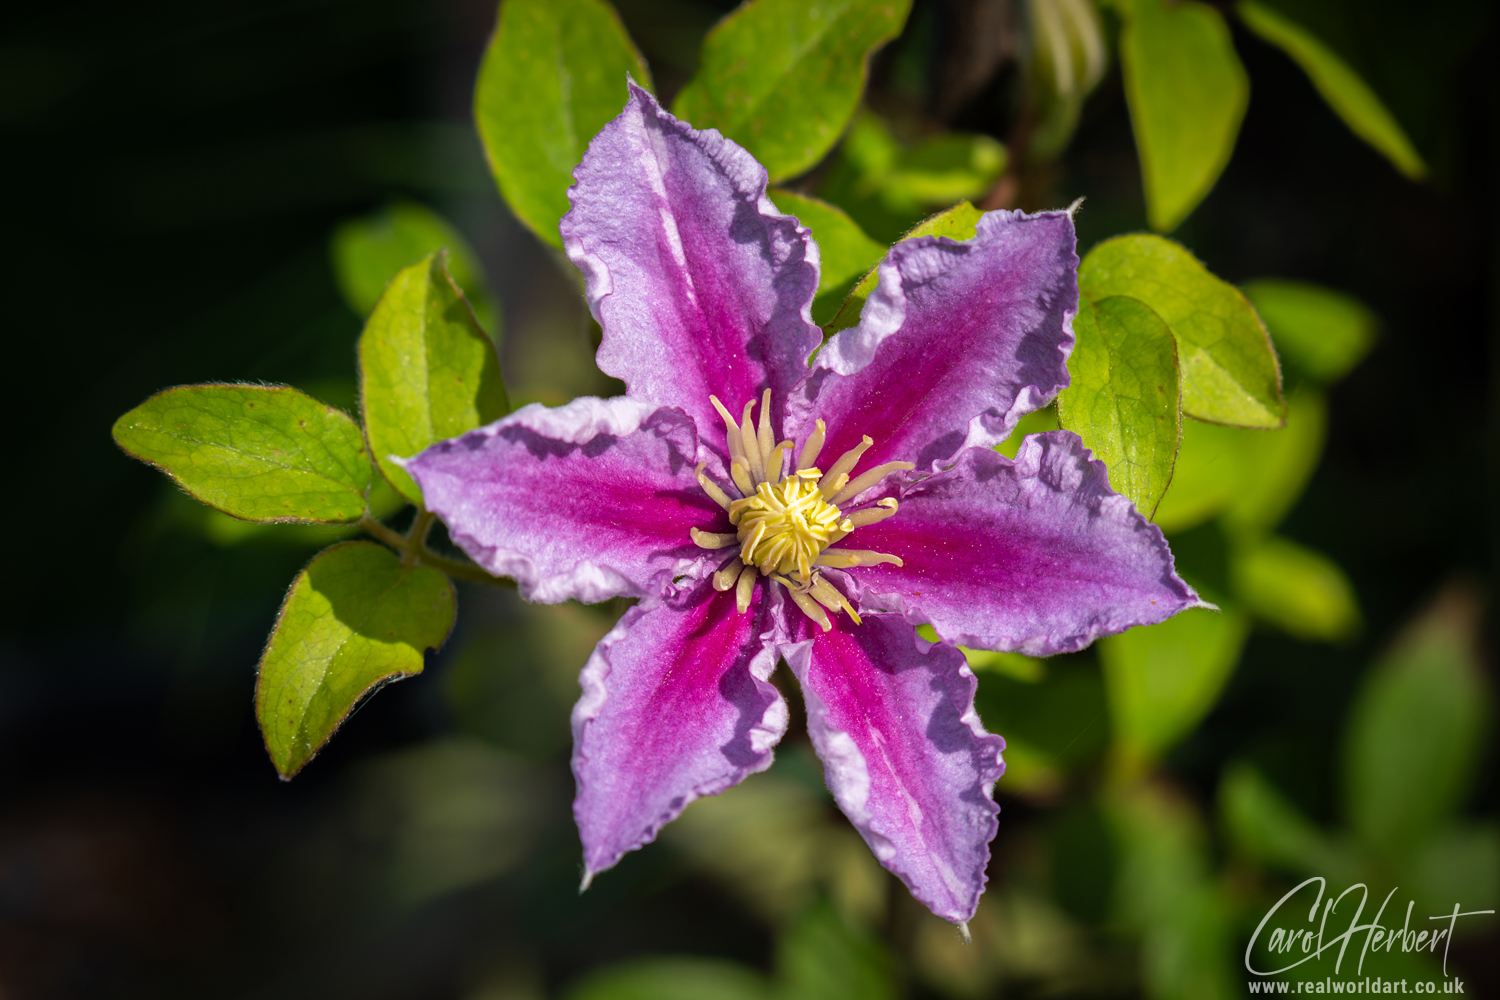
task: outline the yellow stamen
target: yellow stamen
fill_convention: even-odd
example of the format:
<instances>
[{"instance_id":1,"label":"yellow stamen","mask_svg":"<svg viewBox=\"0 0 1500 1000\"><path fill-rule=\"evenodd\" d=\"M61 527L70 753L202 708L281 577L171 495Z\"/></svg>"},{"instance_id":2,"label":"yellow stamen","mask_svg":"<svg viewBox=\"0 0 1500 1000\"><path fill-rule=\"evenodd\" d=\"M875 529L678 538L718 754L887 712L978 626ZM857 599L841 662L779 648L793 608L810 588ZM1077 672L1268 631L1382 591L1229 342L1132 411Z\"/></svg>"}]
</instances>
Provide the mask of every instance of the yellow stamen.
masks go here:
<instances>
[{"instance_id":1,"label":"yellow stamen","mask_svg":"<svg viewBox=\"0 0 1500 1000\"><path fill-rule=\"evenodd\" d=\"M794 589L788 588L790 595L799 608L810 618L820 625L825 632L830 631L832 624L823 608L816 602L805 594L801 593Z\"/></svg>"},{"instance_id":2,"label":"yellow stamen","mask_svg":"<svg viewBox=\"0 0 1500 1000\"><path fill-rule=\"evenodd\" d=\"M742 417L740 431L752 481L757 484L765 480L764 457L760 448L757 433L751 418L754 405L753 400L745 404Z\"/></svg>"},{"instance_id":3,"label":"yellow stamen","mask_svg":"<svg viewBox=\"0 0 1500 1000\"><path fill-rule=\"evenodd\" d=\"M732 502L726 493L708 478L704 472L707 462L700 462L695 470L695 477L706 494L724 509L728 510Z\"/></svg>"},{"instance_id":4,"label":"yellow stamen","mask_svg":"<svg viewBox=\"0 0 1500 1000\"><path fill-rule=\"evenodd\" d=\"M741 457L733 460L731 467L731 478L742 493L747 496L755 492L750 471L745 459Z\"/></svg>"},{"instance_id":5,"label":"yellow stamen","mask_svg":"<svg viewBox=\"0 0 1500 1000\"><path fill-rule=\"evenodd\" d=\"M712 584L715 590L722 592L730 589L734 586L744 567L742 562L737 558L735 558L715 572L712 579Z\"/></svg>"},{"instance_id":6,"label":"yellow stamen","mask_svg":"<svg viewBox=\"0 0 1500 1000\"><path fill-rule=\"evenodd\" d=\"M825 483L848 473L852 470L864 452L874 444L874 440L867 435L862 438L861 443L843 454L825 474L824 479ZM826 491L829 495L837 490Z\"/></svg>"},{"instance_id":7,"label":"yellow stamen","mask_svg":"<svg viewBox=\"0 0 1500 1000\"><path fill-rule=\"evenodd\" d=\"M773 474L777 480L781 479L779 466L773 469L769 457L773 449L775 442L770 425L771 391L768 387L763 394L761 402L761 410L758 429L758 441L761 454L765 459L765 478L770 478Z\"/></svg>"},{"instance_id":8,"label":"yellow stamen","mask_svg":"<svg viewBox=\"0 0 1500 1000\"><path fill-rule=\"evenodd\" d=\"M745 453L744 444L739 427L735 424L733 416L715 396L710 395L710 401L724 419L726 426L726 440L731 460L744 457Z\"/></svg>"},{"instance_id":9,"label":"yellow stamen","mask_svg":"<svg viewBox=\"0 0 1500 1000\"><path fill-rule=\"evenodd\" d=\"M837 568L846 568L884 564L892 564L899 567L905 565L898 556L866 550L842 549L827 549L817 557L816 565Z\"/></svg>"},{"instance_id":10,"label":"yellow stamen","mask_svg":"<svg viewBox=\"0 0 1500 1000\"><path fill-rule=\"evenodd\" d=\"M741 614L748 610L752 598L754 585L758 572L752 567L747 566L739 574L736 586L736 599L737 609Z\"/></svg>"},{"instance_id":11,"label":"yellow stamen","mask_svg":"<svg viewBox=\"0 0 1500 1000\"><path fill-rule=\"evenodd\" d=\"M897 512L899 505L895 498L888 497L880 500L874 508L869 508L850 514L846 522L850 524L849 531L876 523L893 515Z\"/></svg>"},{"instance_id":12,"label":"yellow stamen","mask_svg":"<svg viewBox=\"0 0 1500 1000\"><path fill-rule=\"evenodd\" d=\"M844 503L877 484L888 474L895 471L906 471L916 468L913 462L889 462L867 471L851 481L836 494L829 498L831 503L837 504Z\"/></svg>"},{"instance_id":13,"label":"yellow stamen","mask_svg":"<svg viewBox=\"0 0 1500 1000\"><path fill-rule=\"evenodd\" d=\"M712 550L724 548L737 543L737 535L733 533L712 533L703 531L693 526L690 530L690 536L695 544L702 548Z\"/></svg>"},{"instance_id":14,"label":"yellow stamen","mask_svg":"<svg viewBox=\"0 0 1500 1000\"><path fill-rule=\"evenodd\" d=\"M810 470L815 464L826 439L826 425L822 419L816 419L815 424L815 429L805 442L801 451L798 456L797 466L799 470Z\"/></svg>"}]
</instances>

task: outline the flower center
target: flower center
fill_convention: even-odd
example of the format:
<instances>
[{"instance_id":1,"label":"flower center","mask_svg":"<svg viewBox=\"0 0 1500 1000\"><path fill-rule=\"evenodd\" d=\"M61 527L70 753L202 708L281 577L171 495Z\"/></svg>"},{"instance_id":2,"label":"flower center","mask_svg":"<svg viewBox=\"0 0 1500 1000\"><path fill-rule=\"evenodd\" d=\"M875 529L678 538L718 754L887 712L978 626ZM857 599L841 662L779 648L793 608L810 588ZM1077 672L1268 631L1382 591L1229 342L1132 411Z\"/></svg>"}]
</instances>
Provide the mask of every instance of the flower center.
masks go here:
<instances>
[{"instance_id":1,"label":"flower center","mask_svg":"<svg viewBox=\"0 0 1500 1000\"><path fill-rule=\"evenodd\" d=\"M738 424L716 397L709 398L725 420L731 479L740 496L736 498L704 474L705 462L696 469L699 485L726 510L736 530L733 534L690 530L695 544L712 550L737 545L740 553L714 573L713 586L721 591L735 588L739 611L747 611L758 575L786 587L800 609L827 631L832 626L826 611L846 611L857 624L861 620L849 600L818 572L818 567L846 568L883 563L902 564L897 556L864 550L829 548L859 528L895 514L899 504L893 497L846 512L840 504L857 506L856 498L891 472L915 468L911 462L894 462L875 467L851 480L850 476L863 453L874 444L868 435L824 472L814 467L826 437L826 425L820 419L798 453L794 471L784 472L792 441L775 444L769 421L770 389L762 397L759 424L752 424L753 400L747 403Z\"/></svg>"}]
</instances>

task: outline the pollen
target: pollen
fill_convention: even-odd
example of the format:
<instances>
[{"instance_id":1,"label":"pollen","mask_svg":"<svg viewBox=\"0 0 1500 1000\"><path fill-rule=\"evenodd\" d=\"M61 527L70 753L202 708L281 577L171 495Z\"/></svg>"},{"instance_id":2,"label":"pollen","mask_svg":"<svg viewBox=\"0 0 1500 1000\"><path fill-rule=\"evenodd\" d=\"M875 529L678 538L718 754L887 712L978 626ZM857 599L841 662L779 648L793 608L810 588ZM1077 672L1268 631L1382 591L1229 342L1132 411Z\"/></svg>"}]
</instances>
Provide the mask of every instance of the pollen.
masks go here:
<instances>
[{"instance_id":1,"label":"pollen","mask_svg":"<svg viewBox=\"0 0 1500 1000\"><path fill-rule=\"evenodd\" d=\"M821 419L796 453L795 468L787 469L794 442L775 442L770 415L771 391L764 391L758 421L752 422L755 400L747 402L738 421L715 396L709 399L725 421L730 478L738 497L704 474L706 463L698 465L696 476L704 491L727 512L734 534L690 529L694 543L705 550L737 547L737 554L713 574L713 586L720 591L735 590L739 612L748 611L757 577L787 588L792 601L825 631L833 627L827 613L847 613L857 625L861 619L845 595L819 572L819 567L844 569L885 563L901 565L899 556L859 549L832 547L856 530L896 514L899 502L889 496L872 505L859 505L858 497L893 471L914 469L912 462L893 462L874 467L851 479L860 458L875 442L868 436L822 471L816 465L828 432Z\"/></svg>"}]
</instances>

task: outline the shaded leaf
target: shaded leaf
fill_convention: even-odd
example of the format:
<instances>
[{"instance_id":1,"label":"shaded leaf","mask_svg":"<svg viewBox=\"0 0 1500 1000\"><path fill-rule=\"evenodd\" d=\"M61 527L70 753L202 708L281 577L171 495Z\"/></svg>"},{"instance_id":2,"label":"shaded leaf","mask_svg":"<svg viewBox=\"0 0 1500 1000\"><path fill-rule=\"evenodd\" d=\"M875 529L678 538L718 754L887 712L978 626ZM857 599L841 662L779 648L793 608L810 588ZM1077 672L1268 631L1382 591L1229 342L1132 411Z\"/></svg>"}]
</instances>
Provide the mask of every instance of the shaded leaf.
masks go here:
<instances>
[{"instance_id":1,"label":"shaded leaf","mask_svg":"<svg viewBox=\"0 0 1500 1000\"><path fill-rule=\"evenodd\" d=\"M127 453L164 471L197 500L239 518L255 521L345 523L359 520L373 473L360 429L348 415L290 387L212 384L163 390L117 420L113 428L114 439Z\"/></svg>"},{"instance_id":2,"label":"shaded leaf","mask_svg":"<svg viewBox=\"0 0 1500 1000\"><path fill-rule=\"evenodd\" d=\"M1382 154L1406 176L1415 180L1426 176L1427 167L1394 117L1364 80L1338 55L1307 29L1266 4L1247 0L1240 0L1235 9L1244 24L1261 38L1286 52L1307 74L1322 97L1354 133Z\"/></svg>"},{"instance_id":3,"label":"shaded leaf","mask_svg":"<svg viewBox=\"0 0 1500 1000\"><path fill-rule=\"evenodd\" d=\"M1221 514L1231 503L1245 477L1245 469L1248 461L1246 439L1253 432L1190 420L1183 420L1180 446L1172 480L1156 511L1154 521L1169 535L1190 529Z\"/></svg>"},{"instance_id":4,"label":"shaded leaf","mask_svg":"<svg viewBox=\"0 0 1500 1000\"><path fill-rule=\"evenodd\" d=\"M1219 788L1219 811L1229 838L1238 850L1260 862L1297 874L1322 875L1338 883L1357 882L1356 859L1346 845L1334 841L1303 815L1253 766L1241 761L1229 768Z\"/></svg>"},{"instance_id":5,"label":"shaded leaf","mask_svg":"<svg viewBox=\"0 0 1500 1000\"><path fill-rule=\"evenodd\" d=\"M607 967L592 973L565 995L566 1000L771 1000L775 995L763 976L753 969L725 960L682 957L642 959Z\"/></svg>"},{"instance_id":6,"label":"shaded leaf","mask_svg":"<svg viewBox=\"0 0 1500 1000\"><path fill-rule=\"evenodd\" d=\"M489 164L502 194L516 217L553 248L562 246L558 223L569 207L565 192L572 183L572 175L593 136L625 107L627 73L649 89L649 73L613 8L602 0L507 0L500 4L498 23L481 65L475 93L475 118Z\"/></svg>"},{"instance_id":7,"label":"shaded leaf","mask_svg":"<svg viewBox=\"0 0 1500 1000\"><path fill-rule=\"evenodd\" d=\"M421 673L424 649L440 647L451 630L456 610L453 584L442 573L428 567L403 567L394 552L372 542L342 542L321 552L296 578L282 606L259 666L256 690L257 717L271 759L284 779L295 775L321 747L358 702L382 682Z\"/></svg>"},{"instance_id":8,"label":"shaded leaf","mask_svg":"<svg viewBox=\"0 0 1500 1000\"><path fill-rule=\"evenodd\" d=\"M445 219L423 204L397 201L367 216L346 220L335 229L329 244L338 286L350 308L361 317L367 317L390 280L402 269L441 249L449 249L449 267L456 284L465 291L482 326L498 341L498 313L489 295L482 264L465 237Z\"/></svg>"},{"instance_id":9,"label":"shaded leaf","mask_svg":"<svg viewBox=\"0 0 1500 1000\"><path fill-rule=\"evenodd\" d=\"M991 672L1018 680L1035 683L1043 679L1046 673L1045 661L1039 658L1031 657L1020 653L970 649L965 647L958 647L965 657L972 670Z\"/></svg>"},{"instance_id":10,"label":"shaded leaf","mask_svg":"<svg viewBox=\"0 0 1500 1000\"><path fill-rule=\"evenodd\" d=\"M819 902L783 932L777 940L776 966L784 1000L894 1000L896 993L891 959L875 938L848 924L829 903Z\"/></svg>"},{"instance_id":11,"label":"shaded leaf","mask_svg":"<svg viewBox=\"0 0 1500 1000\"><path fill-rule=\"evenodd\" d=\"M421 490L394 459L408 459L437 441L453 437L503 416L509 408L493 343L479 327L463 295L448 275L444 254L438 253L402 270L388 286L367 322L359 343L361 402L366 433L374 459L385 477L411 502L421 504Z\"/></svg>"},{"instance_id":12,"label":"shaded leaf","mask_svg":"<svg viewBox=\"0 0 1500 1000\"><path fill-rule=\"evenodd\" d=\"M1148 217L1152 228L1165 233L1176 228L1207 195L1230 159L1249 98L1249 83L1222 16L1211 7L1193 0L1130 0L1119 47L1127 100L1142 170Z\"/></svg>"},{"instance_id":13,"label":"shaded leaf","mask_svg":"<svg viewBox=\"0 0 1500 1000\"><path fill-rule=\"evenodd\" d=\"M966 200L925 220L904 235L901 240L922 236L945 237L959 241L971 239L976 235L978 219L984 214ZM878 284L879 276L877 266L865 276L850 294L836 316L824 329L829 334L858 324L863 304Z\"/></svg>"},{"instance_id":14,"label":"shaded leaf","mask_svg":"<svg viewBox=\"0 0 1500 1000\"><path fill-rule=\"evenodd\" d=\"M676 97L672 112L699 128L716 128L751 152L766 167L773 182L794 176L814 166L834 145L854 114L868 77L868 62L874 50L900 33L910 9L910 0L749 0L721 20L704 39L698 73Z\"/></svg>"},{"instance_id":15,"label":"shaded leaf","mask_svg":"<svg viewBox=\"0 0 1500 1000\"><path fill-rule=\"evenodd\" d=\"M996 451L1014 460L1021 444L1028 435L1061 429L1055 406L1048 406L1022 416L1012 434L1003 442L995 447Z\"/></svg>"},{"instance_id":16,"label":"shaded leaf","mask_svg":"<svg viewBox=\"0 0 1500 1000\"><path fill-rule=\"evenodd\" d=\"M1439 832L1419 848L1414 858L1402 867L1403 883L1411 886L1419 908L1427 905L1431 914L1447 912L1455 902L1462 902L1465 912L1483 908L1496 908L1500 900L1500 829L1492 821L1477 825L1454 825ZM1488 929L1479 921L1468 928L1469 933L1493 931L1494 920L1491 916ZM1455 929L1462 936L1465 929L1461 926Z\"/></svg>"},{"instance_id":17,"label":"shaded leaf","mask_svg":"<svg viewBox=\"0 0 1500 1000\"><path fill-rule=\"evenodd\" d=\"M1095 301L1114 295L1130 296L1144 302L1169 326L1176 337L1182 381L1182 410L1185 415L1221 424L1257 428L1279 428L1285 416L1278 363L1269 338L1253 308L1240 291L1212 274L1183 246L1159 236L1140 234L1115 237L1094 247L1079 266L1080 292Z\"/></svg>"},{"instance_id":18,"label":"shaded leaf","mask_svg":"<svg viewBox=\"0 0 1500 1000\"><path fill-rule=\"evenodd\" d=\"M819 248L821 265L818 293L823 293L867 272L877 264L884 255L886 247L871 238L841 209L825 201L781 189L772 189L769 194L782 212L796 216L802 225L811 230Z\"/></svg>"},{"instance_id":19,"label":"shaded leaf","mask_svg":"<svg viewBox=\"0 0 1500 1000\"><path fill-rule=\"evenodd\" d=\"M1313 284L1281 279L1263 279L1246 284L1243 291L1265 323L1279 354L1295 368L1322 382L1332 382L1342 378L1362 359L1374 343L1378 320L1371 310L1352 296Z\"/></svg>"},{"instance_id":20,"label":"shaded leaf","mask_svg":"<svg viewBox=\"0 0 1500 1000\"><path fill-rule=\"evenodd\" d=\"M1406 854L1448 822L1468 791L1478 763L1488 720L1488 696L1475 650L1479 611L1477 599L1465 590L1449 589L1404 634L1366 678L1356 697L1346 728L1344 754L1346 812L1355 831L1394 860Z\"/></svg>"},{"instance_id":21,"label":"shaded leaf","mask_svg":"<svg viewBox=\"0 0 1500 1000\"><path fill-rule=\"evenodd\" d=\"M1241 450L1241 475L1223 515L1224 527L1241 534L1268 531L1281 522L1299 500L1320 460L1326 439L1327 403L1321 392L1312 386L1305 384L1287 396L1287 415L1285 428L1275 432L1253 431L1235 432L1236 444Z\"/></svg>"},{"instance_id":22,"label":"shaded leaf","mask_svg":"<svg viewBox=\"0 0 1500 1000\"><path fill-rule=\"evenodd\" d=\"M1248 613L1302 640L1336 642L1353 638L1362 626L1359 606L1350 581L1337 564L1323 554L1281 538L1270 537L1236 550L1230 563L1231 583L1236 597Z\"/></svg>"},{"instance_id":23,"label":"shaded leaf","mask_svg":"<svg viewBox=\"0 0 1500 1000\"><path fill-rule=\"evenodd\" d=\"M1139 627L1101 640L1099 646L1115 739L1118 766L1126 773L1135 773L1164 753L1195 728L1216 702L1238 661L1249 628L1245 616L1231 607L1223 611L1189 610L1155 626Z\"/></svg>"},{"instance_id":24,"label":"shaded leaf","mask_svg":"<svg viewBox=\"0 0 1500 1000\"><path fill-rule=\"evenodd\" d=\"M1094 302L1082 298L1073 326L1076 342L1068 363L1071 383L1057 398L1057 417L1062 427L1077 433L1096 458L1106 463L1112 488L1129 498L1144 515L1151 518L1170 482L1181 433L1178 362L1174 337L1164 322L1144 302L1125 296L1112 296Z\"/></svg>"}]
</instances>

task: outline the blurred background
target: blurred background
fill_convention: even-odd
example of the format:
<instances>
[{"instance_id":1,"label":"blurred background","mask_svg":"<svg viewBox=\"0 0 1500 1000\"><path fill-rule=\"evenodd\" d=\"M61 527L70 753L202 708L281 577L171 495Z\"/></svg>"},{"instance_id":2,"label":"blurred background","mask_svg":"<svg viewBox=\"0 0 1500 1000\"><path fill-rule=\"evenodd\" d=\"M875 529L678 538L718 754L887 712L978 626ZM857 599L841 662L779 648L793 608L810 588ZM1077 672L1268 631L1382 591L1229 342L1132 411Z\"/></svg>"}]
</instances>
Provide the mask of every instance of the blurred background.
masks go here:
<instances>
[{"instance_id":1,"label":"blurred background","mask_svg":"<svg viewBox=\"0 0 1500 1000\"><path fill-rule=\"evenodd\" d=\"M0 35L10 446L5 522L13 529L0 647L0 998L220 997L502 998L751 997L1207 997L1244 995L1243 945L1268 906L1309 873L1419 900L1417 913L1494 905L1500 882L1500 792L1491 750L1497 478L1497 327L1500 114L1494 17L1478 0L1293 4L1378 92L1432 169L1414 184L1348 131L1289 57L1231 21L1253 96L1232 160L1211 194L1174 234L1218 275L1248 288L1282 349L1294 418L1283 448L1249 432L1190 425L1178 477L1160 515L1185 574L1228 609L1208 630L1119 643L1048 661L977 657L982 718L1013 742L989 884L969 948L880 869L829 798L797 716L773 770L685 815L579 897L567 720L579 667L624 606L524 606L511 591L460 584L459 629L422 674L372 698L295 782L279 782L255 730L254 667L285 587L331 529L245 525L199 506L109 440L113 419L165 385L242 380L293 384L336 406L355 408L354 344L367 308L369 257L414 233L455 247L518 404L615 391L591 363L597 336L565 265L509 215L486 168L470 115L475 76L497 9L483 0L59 3L12 10ZM865 112L835 154L791 187L838 203L881 243L958 198L1031 209L1063 207L1081 195L1080 248L1147 223L1119 66L1103 56L1070 113L1038 116L1036 2L917 0L902 35L875 57ZM691 77L702 36L733 4L700 0L622 0L617 7L667 99ZM1333 290L1361 351L1347 374L1290 351L1305 316L1290 280ZM1495 924L1471 921L1448 956L1475 996L1500 995ZM1116 679L1138 661L1184 665L1172 705L1123 693ZM1242 496L1260 490L1276 540L1246 556ZM1407 956L1412 976L1441 978L1436 961Z\"/></svg>"}]
</instances>

